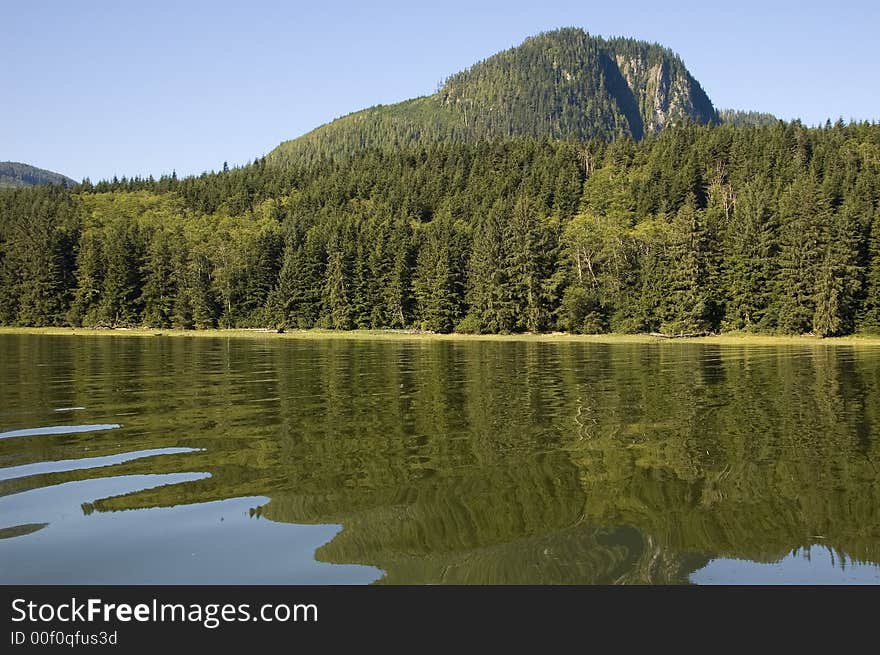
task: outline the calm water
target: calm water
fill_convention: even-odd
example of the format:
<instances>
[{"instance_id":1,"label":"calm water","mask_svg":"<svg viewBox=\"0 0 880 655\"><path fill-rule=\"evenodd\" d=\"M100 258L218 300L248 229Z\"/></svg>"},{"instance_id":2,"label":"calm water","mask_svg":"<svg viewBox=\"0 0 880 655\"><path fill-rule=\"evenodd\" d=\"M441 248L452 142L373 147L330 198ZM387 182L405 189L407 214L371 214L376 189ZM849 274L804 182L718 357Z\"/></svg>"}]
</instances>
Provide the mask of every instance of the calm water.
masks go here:
<instances>
[{"instance_id":1,"label":"calm water","mask_svg":"<svg viewBox=\"0 0 880 655\"><path fill-rule=\"evenodd\" d=\"M511 342L466 342L22 336L0 334L0 583L876 583L880 576L880 349Z\"/></svg>"}]
</instances>

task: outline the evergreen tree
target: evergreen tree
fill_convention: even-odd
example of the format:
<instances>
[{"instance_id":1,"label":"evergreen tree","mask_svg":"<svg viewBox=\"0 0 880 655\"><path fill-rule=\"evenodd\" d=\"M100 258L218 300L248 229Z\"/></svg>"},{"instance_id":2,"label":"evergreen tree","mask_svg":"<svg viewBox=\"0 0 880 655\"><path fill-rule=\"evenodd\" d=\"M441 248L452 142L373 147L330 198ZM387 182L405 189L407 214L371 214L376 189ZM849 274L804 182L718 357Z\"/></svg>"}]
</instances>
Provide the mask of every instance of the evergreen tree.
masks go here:
<instances>
[{"instance_id":1,"label":"evergreen tree","mask_svg":"<svg viewBox=\"0 0 880 655\"><path fill-rule=\"evenodd\" d=\"M854 330L858 311L857 307L864 283L864 266L860 263L865 249L864 236L860 227L860 221L854 206L847 203L831 219L825 230L827 235L825 252L817 280L816 299L816 311L813 321L813 331L820 336L830 336L849 333Z\"/></svg>"},{"instance_id":2,"label":"evergreen tree","mask_svg":"<svg viewBox=\"0 0 880 655\"><path fill-rule=\"evenodd\" d=\"M165 328L172 327L175 309L175 300L177 296L177 279L175 273L171 239L169 234L163 231L158 231L150 240L144 265L143 276L144 282L140 302L144 306L143 322L148 326Z\"/></svg>"},{"instance_id":3,"label":"evergreen tree","mask_svg":"<svg viewBox=\"0 0 880 655\"><path fill-rule=\"evenodd\" d=\"M56 187L41 188L9 191L0 207L0 252L3 258L0 262L0 298L4 306L0 314L6 322L11 324L43 326L60 324L64 319L70 300L74 278L75 260L80 227L77 204L66 190Z\"/></svg>"},{"instance_id":4,"label":"evergreen tree","mask_svg":"<svg viewBox=\"0 0 880 655\"><path fill-rule=\"evenodd\" d=\"M813 177L802 175L785 192L780 202L780 249L778 259L775 296L779 329L786 333L794 334L810 332L815 312L816 286L824 248L822 226L830 222L830 212L827 202Z\"/></svg>"},{"instance_id":5,"label":"evergreen tree","mask_svg":"<svg viewBox=\"0 0 880 655\"><path fill-rule=\"evenodd\" d=\"M189 250L182 226L178 225L170 228L168 237L169 247L170 267L173 278L166 289L173 288L174 294L172 301L171 327L177 329L194 329L194 325L192 301L189 285L190 272L189 267Z\"/></svg>"},{"instance_id":6,"label":"evergreen tree","mask_svg":"<svg viewBox=\"0 0 880 655\"><path fill-rule=\"evenodd\" d=\"M462 291L465 286L463 271L463 252L460 233L449 216L440 216L430 223L421 227L419 237L419 248L413 282L414 295L417 303L416 320L421 329L438 332L450 332L458 323L463 314Z\"/></svg>"},{"instance_id":7,"label":"evergreen tree","mask_svg":"<svg viewBox=\"0 0 880 655\"><path fill-rule=\"evenodd\" d=\"M326 264L326 253L320 236L316 228L311 228L305 233L292 233L288 238L283 257L277 284L271 293L268 302L274 319L281 327L305 329L314 327L320 316L323 281Z\"/></svg>"},{"instance_id":8,"label":"evergreen tree","mask_svg":"<svg viewBox=\"0 0 880 655\"><path fill-rule=\"evenodd\" d=\"M279 277L283 250L283 240L279 230L277 228L270 230L261 230L249 240L244 259L244 267L240 279L238 304L241 318L235 324L245 323L254 326L261 326L271 322L271 312L269 308L269 297Z\"/></svg>"},{"instance_id":9,"label":"evergreen tree","mask_svg":"<svg viewBox=\"0 0 880 655\"><path fill-rule=\"evenodd\" d=\"M699 334L713 330L712 318L714 311L714 302L708 286L708 257L710 246L708 233L705 223L705 213L696 207L696 197L689 195L671 224L671 239L667 252L667 294L662 303L665 307L660 330L668 334Z\"/></svg>"},{"instance_id":10,"label":"evergreen tree","mask_svg":"<svg viewBox=\"0 0 880 655\"><path fill-rule=\"evenodd\" d=\"M844 291L843 281L837 274L834 255L829 245L819 271L819 275L816 284L815 310L812 323L813 332L821 337L837 335L843 331L842 298Z\"/></svg>"},{"instance_id":11,"label":"evergreen tree","mask_svg":"<svg viewBox=\"0 0 880 655\"><path fill-rule=\"evenodd\" d=\"M864 306L865 310L861 322L860 329L865 332L873 334L880 334L880 208L874 212L874 217L871 227L869 257L865 279L866 291Z\"/></svg>"},{"instance_id":12,"label":"evergreen tree","mask_svg":"<svg viewBox=\"0 0 880 655\"><path fill-rule=\"evenodd\" d=\"M756 181L750 181L739 195L726 232L723 267L727 301L724 328L738 330L753 330L769 327L767 311L771 298L774 273L773 262L777 247L776 238L776 227L772 218L768 189Z\"/></svg>"},{"instance_id":13,"label":"evergreen tree","mask_svg":"<svg viewBox=\"0 0 880 655\"><path fill-rule=\"evenodd\" d=\"M469 318L462 327L468 331L495 333L509 332L513 330L516 318L512 286L509 279L508 260L504 244L504 232L503 223L507 207L500 199L475 229L469 265L467 300L469 307Z\"/></svg>"},{"instance_id":14,"label":"evergreen tree","mask_svg":"<svg viewBox=\"0 0 880 655\"><path fill-rule=\"evenodd\" d=\"M103 286L98 313L100 321L110 327L139 325L141 312L142 266L142 248L141 237L137 223L127 218L122 218L109 225L105 233L104 248L104 271Z\"/></svg>"},{"instance_id":15,"label":"evergreen tree","mask_svg":"<svg viewBox=\"0 0 880 655\"><path fill-rule=\"evenodd\" d=\"M552 260L553 250L548 238L543 229L530 198L520 197L514 205L505 241L509 244L508 266L514 323L515 329L536 332L543 331L548 323L550 306L545 295L545 282L556 262Z\"/></svg>"},{"instance_id":16,"label":"evergreen tree","mask_svg":"<svg viewBox=\"0 0 880 655\"><path fill-rule=\"evenodd\" d=\"M352 317L353 311L351 300L351 279L350 266L344 247L343 236L338 228L331 236L327 249L327 263L323 293L323 314L327 327L339 330L351 329L353 325Z\"/></svg>"},{"instance_id":17,"label":"evergreen tree","mask_svg":"<svg viewBox=\"0 0 880 655\"><path fill-rule=\"evenodd\" d=\"M103 243L98 229L91 228L84 231L81 236L77 266L75 277L77 281L73 303L69 311L67 320L74 326L93 326L99 322L99 311L104 285L105 268Z\"/></svg>"},{"instance_id":18,"label":"evergreen tree","mask_svg":"<svg viewBox=\"0 0 880 655\"><path fill-rule=\"evenodd\" d=\"M212 265L209 257L204 252L192 251L187 258L185 274L185 297L182 302L181 311L178 315L179 320L185 321L187 317L191 317L192 327L196 329L210 329L216 327L220 313L220 307L212 283Z\"/></svg>"},{"instance_id":19,"label":"evergreen tree","mask_svg":"<svg viewBox=\"0 0 880 655\"><path fill-rule=\"evenodd\" d=\"M384 293L384 302L387 309L388 327L401 328L410 325L412 318L412 279L413 259L412 244L413 240L411 227L404 221L398 221L390 234L389 253L391 260L391 267L388 273L387 283L383 285Z\"/></svg>"}]
</instances>

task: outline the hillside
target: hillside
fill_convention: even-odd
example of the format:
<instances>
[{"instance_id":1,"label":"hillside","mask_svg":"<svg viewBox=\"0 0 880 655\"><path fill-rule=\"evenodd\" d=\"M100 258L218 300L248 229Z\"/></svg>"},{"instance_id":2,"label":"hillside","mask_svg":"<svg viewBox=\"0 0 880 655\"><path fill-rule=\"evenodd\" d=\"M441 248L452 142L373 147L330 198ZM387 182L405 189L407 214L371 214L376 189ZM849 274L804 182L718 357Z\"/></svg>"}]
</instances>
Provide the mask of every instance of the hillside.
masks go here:
<instances>
[{"instance_id":1,"label":"hillside","mask_svg":"<svg viewBox=\"0 0 880 655\"><path fill-rule=\"evenodd\" d=\"M448 78L438 93L391 105L374 107L342 117L294 140L284 142L269 155L269 162L306 161L334 154L349 154L367 147L401 147L413 142L470 142L483 139L515 137L540 137L613 140L624 135L639 140L668 126L687 122L714 123L720 122L711 101L677 55L658 45L624 38L602 39L575 28L565 28L526 39L521 45L502 52Z\"/></svg>"},{"instance_id":2,"label":"hillside","mask_svg":"<svg viewBox=\"0 0 880 655\"><path fill-rule=\"evenodd\" d=\"M74 180L58 173L17 162L0 162L0 188L25 187L49 184L59 184L70 187L76 184Z\"/></svg>"}]
</instances>

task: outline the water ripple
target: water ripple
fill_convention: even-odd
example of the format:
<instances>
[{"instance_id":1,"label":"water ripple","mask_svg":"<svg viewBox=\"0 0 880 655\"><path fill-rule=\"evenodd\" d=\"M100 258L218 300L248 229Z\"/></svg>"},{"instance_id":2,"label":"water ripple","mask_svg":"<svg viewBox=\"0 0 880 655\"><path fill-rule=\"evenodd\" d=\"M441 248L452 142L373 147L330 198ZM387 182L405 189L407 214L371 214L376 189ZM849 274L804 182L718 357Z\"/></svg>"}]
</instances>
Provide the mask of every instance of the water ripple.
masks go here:
<instances>
[{"instance_id":1,"label":"water ripple","mask_svg":"<svg viewBox=\"0 0 880 655\"><path fill-rule=\"evenodd\" d=\"M204 449L183 447L172 447L170 448L158 448L122 453L106 456L43 462L10 467L0 468L0 481L43 474L88 469L95 469L114 465L142 458L164 455L198 452Z\"/></svg>"},{"instance_id":2,"label":"water ripple","mask_svg":"<svg viewBox=\"0 0 880 655\"><path fill-rule=\"evenodd\" d=\"M122 424L115 423L111 424L66 425L22 429L0 432L0 439L35 436L59 435L108 430L122 428Z\"/></svg>"}]
</instances>

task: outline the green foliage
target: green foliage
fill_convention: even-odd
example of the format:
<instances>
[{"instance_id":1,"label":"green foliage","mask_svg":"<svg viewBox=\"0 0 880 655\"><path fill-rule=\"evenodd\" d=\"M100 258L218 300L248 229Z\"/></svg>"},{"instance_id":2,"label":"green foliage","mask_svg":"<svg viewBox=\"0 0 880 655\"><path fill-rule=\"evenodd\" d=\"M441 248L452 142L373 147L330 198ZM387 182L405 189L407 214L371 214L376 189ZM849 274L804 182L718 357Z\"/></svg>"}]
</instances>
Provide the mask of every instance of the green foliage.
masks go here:
<instances>
[{"instance_id":1,"label":"green foliage","mask_svg":"<svg viewBox=\"0 0 880 655\"><path fill-rule=\"evenodd\" d=\"M155 327L412 328L441 332L644 331L689 334L731 329L831 335L880 330L880 230L877 225L880 178L880 126L865 124L837 125L817 130L780 122L765 127L673 127L645 140L570 142L528 139L363 150L353 155L280 168L260 160L247 167L187 179L121 180L67 190L49 186L0 192L0 323L14 325L151 326Z\"/></svg>"},{"instance_id":2,"label":"green foliage","mask_svg":"<svg viewBox=\"0 0 880 655\"><path fill-rule=\"evenodd\" d=\"M725 231L726 242L723 255L724 283L726 290L726 316L723 327L735 330L754 330L768 327L767 309L770 303L774 273L773 263L777 248L777 227L771 213L771 197L767 188L755 182L749 182L743 187Z\"/></svg>"},{"instance_id":3,"label":"green foliage","mask_svg":"<svg viewBox=\"0 0 880 655\"><path fill-rule=\"evenodd\" d=\"M864 305L864 315L860 326L863 331L875 334L880 334L880 208L874 212L874 218L871 228L871 232L869 256L869 264L866 271L866 295Z\"/></svg>"},{"instance_id":4,"label":"green foliage","mask_svg":"<svg viewBox=\"0 0 880 655\"><path fill-rule=\"evenodd\" d=\"M764 112L748 111L729 109L721 109L717 111L721 124L730 125L736 127L759 126L757 127L771 125L780 120L772 114Z\"/></svg>"},{"instance_id":5,"label":"green foliage","mask_svg":"<svg viewBox=\"0 0 880 655\"><path fill-rule=\"evenodd\" d=\"M61 324L71 298L82 210L76 198L60 187L42 187L25 190L13 190L0 194L0 320L7 324L44 326Z\"/></svg>"},{"instance_id":6,"label":"green foliage","mask_svg":"<svg viewBox=\"0 0 880 655\"><path fill-rule=\"evenodd\" d=\"M509 332L513 329L516 318L511 285L509 278L509 258L503 233L505 216L508 210L500 200L476 227L473 239L468 280L469 288L467 298L470 309L470 325L476 327L473 331L493 333Z\"/></svg>"},{"instance_id":7,"label":"green foliage","mask_svg":"<svg viewBox=\"0 0 880 655\"><path fill-rule=\"evenodd\" d=\"M711 296L708 281L708 259L712 246L706 225L705 212L697 209L694 196L690 196L678 212L671 226L670 240L665 251L665 263L666 281L664 297L660 300L662 309L660 331L670 334L701 334L712 330L713 305L715 301Z\"/></svg>"},{"instance_id":8,"label":"green foliage","mask_svg":"<svg viewBox=\"0 0 880 655\"><path fill-rule=\"evenodd\" d=\"M418 254L413 280L413 289L419 320L416 326L423 330L449 333L464 316L463 306L465 243L462 226L456 224L450 216L441 216L420 228L418 234Z\"/></svg>"},{"instance_id":9,"label":"green foliage","mask_svg":"<svg viewBox=\"0 0 880 655\"><path fill-rule=\"evenodd\" d=\"M777 290L778 324L781 331L792 334L810 332L816 306L816 285L825 248L822 229L831 219L829 204L813 176L802 175L784 192L780 204L780 250L778 260Z\"/></svg>"}]
</instances>

